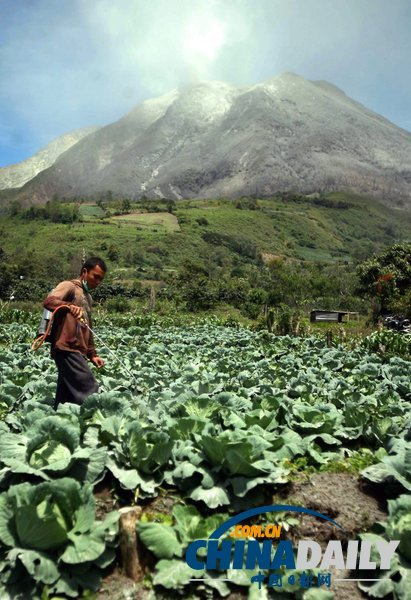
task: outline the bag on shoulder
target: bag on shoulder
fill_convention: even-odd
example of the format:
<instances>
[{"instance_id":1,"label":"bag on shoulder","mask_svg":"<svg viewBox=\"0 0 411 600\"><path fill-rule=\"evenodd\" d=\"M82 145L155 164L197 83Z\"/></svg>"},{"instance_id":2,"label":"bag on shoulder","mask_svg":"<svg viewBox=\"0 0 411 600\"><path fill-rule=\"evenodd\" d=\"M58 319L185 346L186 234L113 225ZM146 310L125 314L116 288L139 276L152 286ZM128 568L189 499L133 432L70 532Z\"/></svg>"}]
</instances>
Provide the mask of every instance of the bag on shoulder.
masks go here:
<instances>
[{"instance_id":1,"label":"bag on shoulder","mask_svg":"<svg viewBox=\"0 0 411 600\"><path fill-rule=\"evenodd\" d=\"M44 307L42 314L40 324L39 324L37 336L39 337L44 336L49 326L50 321L52 318L53 313ZM70 292L66 294L65 299L69 302L73 302L75 296L74 292ZM53 323L48 334L43 341L50 342L52 341Z\"/></svg>"}]
</instances>

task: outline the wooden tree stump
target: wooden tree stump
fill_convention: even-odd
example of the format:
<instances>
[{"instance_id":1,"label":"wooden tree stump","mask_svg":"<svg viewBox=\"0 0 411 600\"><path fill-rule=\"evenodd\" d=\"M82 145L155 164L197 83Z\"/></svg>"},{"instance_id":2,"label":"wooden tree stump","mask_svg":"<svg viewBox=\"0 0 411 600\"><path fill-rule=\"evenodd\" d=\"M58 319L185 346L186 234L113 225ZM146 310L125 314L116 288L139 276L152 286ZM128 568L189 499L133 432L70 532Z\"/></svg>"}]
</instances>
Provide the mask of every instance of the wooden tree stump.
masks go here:
<instances>
[{"instance_id":1,"label":"wooden tree stump","mask_svg":"<svg viewBox=\"0 0 411 600\"><path fill-rule=\"evenodd\" d=\"M148 308L151 311L153 311L155 307L156 296L155 289L153 286L151 286L150 291L150 296Z\"/></svg>"},{"instance_id":2,"label":"wooden tree stump","mask_svg":"<svg viewBox=\"0 0 411 600\"><path fill-rule=\"evenodd\" d=\"M120 545L122 569L126 576L137 582L144 578L144 570L141 558L141 553L136 531L136 525L142 513L142 509L139 505L134 507L126 507L119 509L120 517L119 525L120 527Z\"/></svg>"}]
</instances>

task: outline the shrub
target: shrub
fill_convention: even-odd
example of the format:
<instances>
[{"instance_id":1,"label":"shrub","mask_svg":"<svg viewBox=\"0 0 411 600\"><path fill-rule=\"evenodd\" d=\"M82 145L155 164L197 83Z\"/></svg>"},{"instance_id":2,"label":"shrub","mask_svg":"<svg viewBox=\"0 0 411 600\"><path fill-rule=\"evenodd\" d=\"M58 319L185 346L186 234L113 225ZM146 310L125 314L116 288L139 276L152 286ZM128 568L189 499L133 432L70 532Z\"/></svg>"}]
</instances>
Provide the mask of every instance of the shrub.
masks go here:
<instances>
[{"instance_id":1,"label":"shrub","mask_svg":"<svg viewBox=\"0 0 411 600\"><path fill-rule=\"evenodd\" d=\"M105 302L105 306L108 311L112 311L120 313L124 313L130 311L131 307L130 302L126 299L122 297L114 297L116 298L111 298Z\"/></svg>"}]
</instances>

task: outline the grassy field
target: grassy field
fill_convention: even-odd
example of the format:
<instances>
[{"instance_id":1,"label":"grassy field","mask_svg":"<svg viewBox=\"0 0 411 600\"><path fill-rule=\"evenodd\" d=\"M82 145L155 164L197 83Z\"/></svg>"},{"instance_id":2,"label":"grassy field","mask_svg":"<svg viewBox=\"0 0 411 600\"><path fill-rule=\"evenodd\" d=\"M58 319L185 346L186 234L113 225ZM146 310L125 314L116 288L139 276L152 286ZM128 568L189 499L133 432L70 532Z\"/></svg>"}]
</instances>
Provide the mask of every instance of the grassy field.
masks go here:
<instances>
[{"instance_id":1,"label":"grassy field","mask_svg":"<svg viewBox=\"0 0 411 600\"><path fill-rule=\"evenodd\" d=\"M164 233L172 233L181 230L176 216L170 213L154 213L134 212L134 211L129 214L114 216L109 218L109 223L120 223L122 224L136 226L138 230L152 230L153 232Z\"/></svg>"},{"instance_id":2,"label":"grassy field","mask_svg":"<svg viewBox=\"0 0 411 600\"><path fill-rule=\"evenodd\" d=\"M390 244L408 239L411 228L411 214L390 209L371 199L341 193L328 195L325 200L327 205L320 205L316 199L307 197L294 200L278 198L239 201L217 200L183 200L175 202L172 213L166 211L166 205L158 202L147 204L158 212L142 212L142 205L133 205L130 214L106 217L99 206L88 203L81 204L80 211L83 221L72 224L52 223L48 221L27 221L18 216L0 216L1 249L13 260L17 257L34 257L39 261L46 261L53 257L67 264L81 257L84 251L87 255L100 255L107 259L111 273L115 274L117 269L144 267L151 271L148 277L177 269L191 261L234 265L249 261L250 254L279 255L298 260L333 262L360 260Z\"/></svg>"},{"instance_id":3,"label":"grassy field","mask_svg":"<svg viewBox=\"0 0 411 600\"><path fill-rule=\"evenodd\" d=\"M91 217L92 219L96 218L100 218L104 217L105 213L103 209L95 204L93 203L88 204L90 203L85 204L83 203L80 207L79 211L83 219L87 220L88 217Z\"/></svg>"}]
</instances>

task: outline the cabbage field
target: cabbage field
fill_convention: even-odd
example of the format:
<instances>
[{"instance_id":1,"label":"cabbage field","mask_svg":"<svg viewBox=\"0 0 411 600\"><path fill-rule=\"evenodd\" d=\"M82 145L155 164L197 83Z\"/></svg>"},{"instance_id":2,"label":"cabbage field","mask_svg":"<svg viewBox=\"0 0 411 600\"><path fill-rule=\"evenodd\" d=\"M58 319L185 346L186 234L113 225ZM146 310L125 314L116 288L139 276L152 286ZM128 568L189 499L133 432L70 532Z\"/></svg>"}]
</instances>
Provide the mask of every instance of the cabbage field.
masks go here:
<instances>
[{"instance_id":1,"label":"cabbage field","mask_svg":"<svg viewBox=\"0 0 411 600\"><path fill-rule=\"evenodd\" d=\"M52 409L57 373L47 345L32 353L33 326L24 323L1 325L0 344L0 599L97 598L106 576L119 566L118 507L137 504L147 508L155 497L174 499L169 513L143 518L136 529L151 562L137 598L304 598L333 599L333 590L257 590L248 577L236 572L193 572L184 561L185 549L192 540L205 537L230 515L255 506L268 504L289 482L314 473L346 471L372 483L379 499L389 498L387 521L360 535L402 540L390 571L383 571L378 582L359 585L370 597L411 599L411 363L398 357L382 357L360 345L352 350L337 345L330 347L321 338L295 338L210 323L183 327L99 325L98 334L118 357L118 361L96 341L96 345L107 364L96 375L101 389L80 407L68 404ZM113 510L97 515L95 491L105 484L112 492Z\"/></svg>"}]
</instances>

